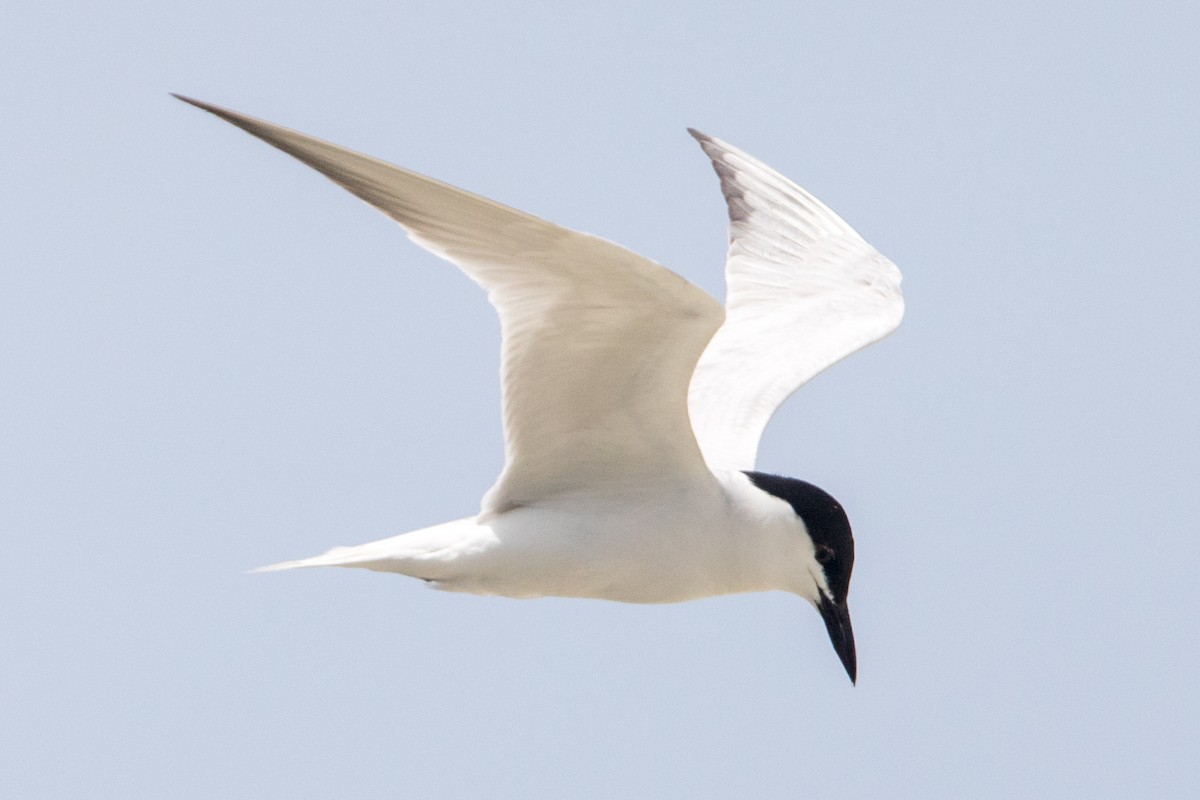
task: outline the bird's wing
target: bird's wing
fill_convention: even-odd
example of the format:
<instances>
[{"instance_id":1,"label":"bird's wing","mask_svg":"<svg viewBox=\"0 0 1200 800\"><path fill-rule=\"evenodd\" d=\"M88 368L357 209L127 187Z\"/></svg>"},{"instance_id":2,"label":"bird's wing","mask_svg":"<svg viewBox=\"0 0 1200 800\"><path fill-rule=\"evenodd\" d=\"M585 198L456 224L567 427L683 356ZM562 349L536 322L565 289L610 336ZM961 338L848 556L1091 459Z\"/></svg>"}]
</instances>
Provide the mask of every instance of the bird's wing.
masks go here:
<instances>
[{"instance_id":1,"label":"bird's wing","mask_svg":"<svg viewBox=\"0 0 1200 800\"><path fill-rule=\"evenodd\" d=\"M727 203L730 220L727 277L726 319L701 356L689 388L689 406L694 432L709 465L715 469L753 470L760 436L772 415L789 395L819 372L848 355L884 337L899 325L903 312L899 270L819 200L760 161L719 140L691 130L717 171Z\"/></svg>"},{"instance_id":2,"label":"bird's wing","mask_svg":"<svg viewBox=\"0 0 1200 800\"><path fill-rule=\"evenodd\" d=\"M179 97L226 120L309 165L398 222L415 243L452 262L485 289L500 318L502 334L502 400L507 464L483 502L483 513L498 512L565 493L590 492L705 476L708 472L688 422L687 386L700 353L723 319L722 307L710 296L662 266L603 239L570 230L434 180L305 135L228 110Z\"/></svg>"}]
</instances>

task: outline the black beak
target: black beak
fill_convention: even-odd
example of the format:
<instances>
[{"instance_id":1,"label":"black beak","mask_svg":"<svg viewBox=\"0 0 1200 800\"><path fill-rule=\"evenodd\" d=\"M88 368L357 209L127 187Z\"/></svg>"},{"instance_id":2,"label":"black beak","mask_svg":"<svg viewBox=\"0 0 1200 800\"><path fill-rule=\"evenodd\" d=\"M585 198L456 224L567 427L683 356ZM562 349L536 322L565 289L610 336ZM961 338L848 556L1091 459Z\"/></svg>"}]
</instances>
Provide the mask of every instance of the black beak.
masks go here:
<instances>
[{"instance_id":1,"label":"black beak","mask_svg":"<svg viewBox=\"0 0 1200 800\"><path fill-rule=\"evenodd\" d=\"M817 608L824 621L833 646L853 684L856 683L856 654L853 633L847 603L836 603L822 592Z\"/></svg>"}]
</instances>

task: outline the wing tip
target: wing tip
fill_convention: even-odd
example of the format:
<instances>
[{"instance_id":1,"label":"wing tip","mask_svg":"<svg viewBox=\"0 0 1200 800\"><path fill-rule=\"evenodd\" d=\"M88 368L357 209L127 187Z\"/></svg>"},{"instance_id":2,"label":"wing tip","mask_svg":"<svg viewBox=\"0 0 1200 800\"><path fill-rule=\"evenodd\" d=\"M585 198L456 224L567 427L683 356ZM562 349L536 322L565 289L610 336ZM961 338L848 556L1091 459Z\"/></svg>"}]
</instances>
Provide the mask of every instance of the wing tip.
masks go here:
<instances>
[{"instance_id":1,"label":"wing tip","mask_svg":"<svg viewBox=\"0 0 1200 800\"><path fill-rule=\"evenodd\" d=\"M218 107L200 100L175 92L170 92L169 95L174 98L183 102L201 109L215 113Z\"/></svg>"},{"instance_id":2,"label":"wing tip","mask_svg":"<svg viewBox=\"0 0 1200 800\"><path fill-rule=\"evenodd\" d=\"M258 130L276 127L226 108L171 91L170 95L183 102L205 111L246 130L254 135L263 138L264 134Z\"/></svg>"},{"instance_id":3,"label":"wing tip","mask_svg":"<svg viewBox=\"0 0 1200 800\"><path fill-rule=\"evenodd\" d=\"M716 162L726 143L695 128L689 127L686 130L699 144L709 158Z\"/></svg>"}]
</instances>

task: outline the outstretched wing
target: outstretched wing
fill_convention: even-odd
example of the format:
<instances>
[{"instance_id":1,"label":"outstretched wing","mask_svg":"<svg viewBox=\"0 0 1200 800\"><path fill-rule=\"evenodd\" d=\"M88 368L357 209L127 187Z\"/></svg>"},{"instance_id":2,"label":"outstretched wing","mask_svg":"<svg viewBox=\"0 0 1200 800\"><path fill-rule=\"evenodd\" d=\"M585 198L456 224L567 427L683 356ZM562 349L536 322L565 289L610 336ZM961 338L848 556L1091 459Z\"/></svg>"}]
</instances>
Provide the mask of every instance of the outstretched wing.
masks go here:
<instances>
[{"instance_id":1,"label":"outstretched wing","mask_svg":"<svg viewBox=\"0 0 1200 800\"><path fill-rule=\"evenodd\" d=\"M502 333L502 394L506 455L504 471L483 501L483 513L501 511L565 493L590 492L708 475L688 421L687 387L700 353L723 319L722 309L710 296L662 266L603 239L570 230L415 173L284 128L202 102L179 97L226 120L309 165L398 222L414 242L455 264L486 290L500 317Z\"/></svg>"},{"instance_id":2,"label":"outstretched wing","mask_svg":"<svg viewBox=\"0 0 1200 800\"><path fill-rule=\"evenodd\" d=\"M899 325L903 312L900 271L819 200L760 161L718 139L690 130L713 163L728 205L730 221L727 266L726 319L701 356L690 385L689 405L693 428L708 464L714 469L753 470L760 436L772 415L789 395L819 372L848 355L884 337Z\"/></svg>"}]
</instances>

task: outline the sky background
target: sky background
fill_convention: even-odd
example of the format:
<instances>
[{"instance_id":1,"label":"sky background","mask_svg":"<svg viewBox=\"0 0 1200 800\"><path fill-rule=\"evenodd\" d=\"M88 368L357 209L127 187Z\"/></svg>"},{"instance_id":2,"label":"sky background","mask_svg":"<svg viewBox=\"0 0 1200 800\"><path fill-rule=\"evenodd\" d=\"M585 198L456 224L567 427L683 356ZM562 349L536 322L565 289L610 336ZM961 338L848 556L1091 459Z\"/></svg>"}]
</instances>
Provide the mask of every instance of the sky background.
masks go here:
<instances>
[{"instance_id":1,"label":"sky background","mask_svg":"<svg viewBox=\"0 0 1200 800\"><path fill-rule=\"evenodd\" d=\"M1195 3L565 3L49 2L8 6L0 26L0 709L0 785L17 798L789 797L886 798L1192 798L1200 781L1198 391L1200 380L1200 64ZM800 598L776 592L649 608L578 600L515 601L432 592L416 581L347 569L247 576L244 570L471 514L503 463L497 380L498 327L481 291L349 194L237 129L167 96L172 90L215 102L364 151L635 249L721 297L726 217L715 174L684 128L691 125L743 147L820 196L904 270L908 314L898 333L819 376L786 405L765 433L759 467L813 481L842 500L855 527L858 555L851 595L861 681L848 683L817 616Z\"/></svg>"}]
</instances>

